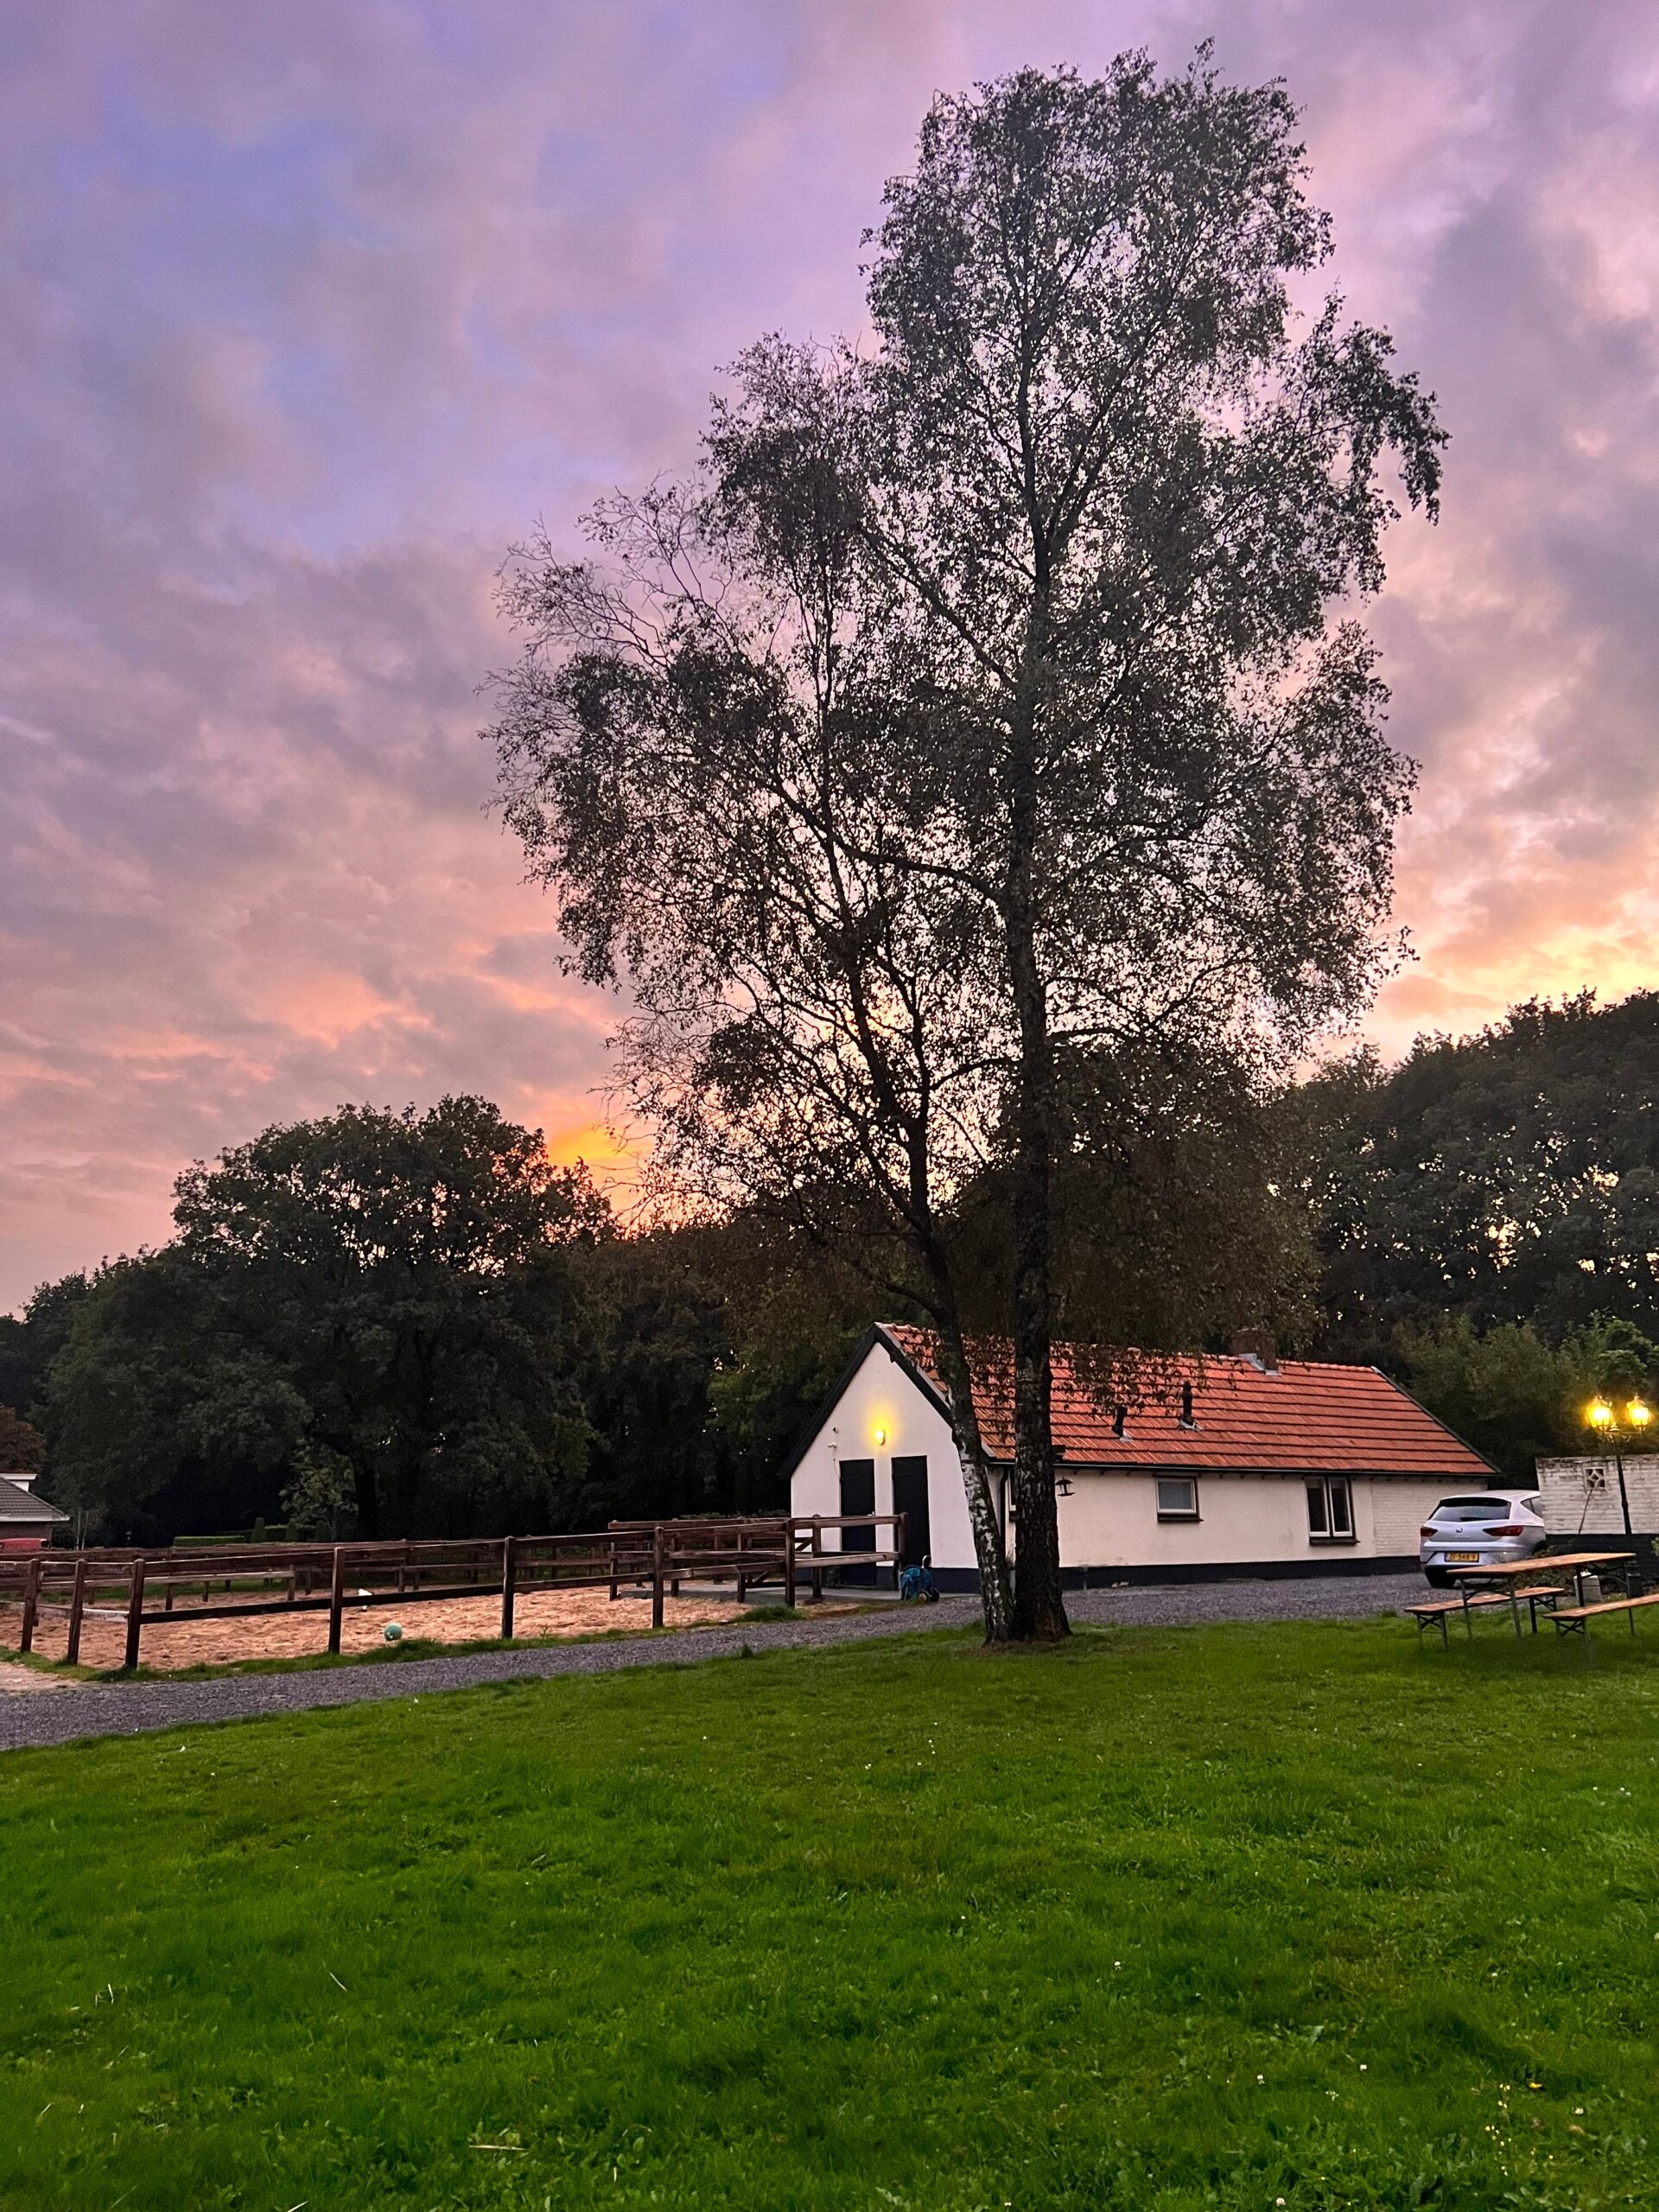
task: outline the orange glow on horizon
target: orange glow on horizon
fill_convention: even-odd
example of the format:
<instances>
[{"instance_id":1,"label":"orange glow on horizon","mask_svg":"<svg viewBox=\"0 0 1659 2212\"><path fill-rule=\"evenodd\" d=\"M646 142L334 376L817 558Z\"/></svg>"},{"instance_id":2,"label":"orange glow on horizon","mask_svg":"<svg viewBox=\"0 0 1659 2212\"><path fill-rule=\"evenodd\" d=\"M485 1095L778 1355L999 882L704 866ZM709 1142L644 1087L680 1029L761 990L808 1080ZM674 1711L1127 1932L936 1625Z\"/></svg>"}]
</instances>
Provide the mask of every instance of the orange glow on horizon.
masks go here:
<instances>
[{"instance_id":1,"label":"orange glow on horizon","mask_svg":"<svg viewBox=\"0 0 1659 2212\"><path fill-rule=\"evenodd\" d=\"M639 1164L639 1150L622 1141L601 1121L543 1130L548 1160L556 1167L585 1165L602 1189L620 1180Z\"/></svg>"}]
</instances>

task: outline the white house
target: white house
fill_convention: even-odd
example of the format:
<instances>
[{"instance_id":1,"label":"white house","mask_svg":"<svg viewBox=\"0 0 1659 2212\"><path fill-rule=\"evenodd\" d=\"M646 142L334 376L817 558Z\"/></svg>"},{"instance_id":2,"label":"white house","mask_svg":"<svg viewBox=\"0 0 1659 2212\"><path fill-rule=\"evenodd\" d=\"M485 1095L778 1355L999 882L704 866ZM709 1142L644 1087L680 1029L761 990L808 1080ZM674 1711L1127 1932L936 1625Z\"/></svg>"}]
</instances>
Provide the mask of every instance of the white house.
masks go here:
<instances>
[{"instance_id":1,"label":"white house","mask_svg":"<svg viewBox=\"0 0 1659 2212\"><path fill-rule=\"evenodd\" d=\"M54 1527L67 1525L69 1516L32 1493L34 1473L21 1471L0 1474L0 1553L38 1549L48 1541Z\"/></svg>"},{"instance_id":2,"label":"white house","mask_svg":"<svg viewBox=\"0 0 1659 2212\"><path fill-rule=\"evenodd\" d=\"M1400 1571L1416 1567L1421 1523L1448 1491L1487 1488L1494 1469L1375 1368L1277 1360L1265 1335L1250 1350L1204 1357L1086 1354L1056 1346L1052 1402L1062 1567L1070 1586L1200 1579L1243 1573L1273 1575ZM949 1407L931 1333L906 1325L879 1325L861 1346L786 1471L796 1516L906 1513L907 1560L929 1556L942 1589L974 1589L978 1577ZM1013 1457L1011 1347L1005 1342L976 1349L975 1402L1012 1549L1018 1539L1007 1517L1007 1479Z\"/></svg>"}]
</instances>

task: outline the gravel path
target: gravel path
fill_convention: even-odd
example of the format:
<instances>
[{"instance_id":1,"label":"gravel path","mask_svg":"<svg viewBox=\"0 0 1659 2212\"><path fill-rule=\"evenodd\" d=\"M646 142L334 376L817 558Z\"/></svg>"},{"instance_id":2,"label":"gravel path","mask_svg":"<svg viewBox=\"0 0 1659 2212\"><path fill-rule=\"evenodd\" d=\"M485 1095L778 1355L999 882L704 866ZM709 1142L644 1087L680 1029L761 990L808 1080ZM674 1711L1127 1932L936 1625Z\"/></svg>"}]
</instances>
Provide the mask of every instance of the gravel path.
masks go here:
<instances>
[{"instance_id":1,"label":"gravel path","mask_svg":"<svg viewBox=\"0 0 1659 2212\"><path fill-rule=\"evenodd\" d=\"M0 1701L0 1751L56 1745L96 1737L142 1734L185 1726L431 1694L506 1681L588 1675L737 1656L745 1645L756 1651L842 1643L971 1624L978 1619L977 1601L948 1597L924 1613L912 1608L797 1623L761 1623L678 1632L671 1638L614 1639L382 1664L188 1682L146 1681L124 1685L73 1685L72 1694L14 1697ZM1237 1622L1365 1618L1396 1609L1423 1594L1418 1575L1221 1583L1071 1593L1067 1608L1076 1623L1164 1626Z\"/></svg>"}]
</instances>

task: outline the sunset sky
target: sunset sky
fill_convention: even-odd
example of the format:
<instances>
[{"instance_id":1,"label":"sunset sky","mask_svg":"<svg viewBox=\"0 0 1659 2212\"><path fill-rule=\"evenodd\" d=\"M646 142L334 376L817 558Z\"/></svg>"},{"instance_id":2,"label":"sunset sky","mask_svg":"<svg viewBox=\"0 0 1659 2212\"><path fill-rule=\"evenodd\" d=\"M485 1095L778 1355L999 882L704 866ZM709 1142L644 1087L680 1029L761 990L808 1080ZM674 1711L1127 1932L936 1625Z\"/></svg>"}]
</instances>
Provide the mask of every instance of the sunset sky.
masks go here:
<instances>
[{"instance_id":1,"label":"sunset sky","mask_svg":"<svg viewBox=\"0 0 1659 2212\"><path fill-rule=\"evenodd\" d=\"M0 10L0 1312L43 1279L165 1235L172 1178L190 1159L347 1098L399 1105L470 1088L546 1128L556 1152L594 1151L607 1002L559 978L550 913L494 820L476 684L512 649L492 613L492 575L508 543L541 516L559 537L596 493L689 461L721 364L763 330L823 337L861 327L860 239L931 94L1028 61L1099 70L1126 45L1179 67L1205 35L1230 76L1284 75L1304 111L1317 195L1336 215L1339 280L1440 395L1451 438L1441 526L1401 524L1376 623L1395 696L1393 733L1424 765L1397 899L1419 956L1379 1004L1370 1033L1395 1051L1420 1027L1470 1028L1519 996L1658 983L1659 567L1659 13L1635 0L1237 0L1191 7L1081 0L80 0Z\"/></svg>"}]
</instances>

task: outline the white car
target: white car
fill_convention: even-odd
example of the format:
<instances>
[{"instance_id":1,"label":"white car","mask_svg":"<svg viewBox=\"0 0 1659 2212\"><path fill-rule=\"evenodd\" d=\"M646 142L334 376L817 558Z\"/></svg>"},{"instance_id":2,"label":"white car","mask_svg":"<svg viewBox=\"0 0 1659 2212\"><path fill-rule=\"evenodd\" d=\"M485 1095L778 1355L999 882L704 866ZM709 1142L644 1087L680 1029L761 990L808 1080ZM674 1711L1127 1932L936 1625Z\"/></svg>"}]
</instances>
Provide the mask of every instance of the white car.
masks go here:
<instances>
[{"instance_id":1,"label":"white car","mask_svg":"<svg viewBox=\"0 0 1659 2212\"><path fill-rule=\"evenodd\" d=\"M1427 1581L1437 1587L1452 1584L1452 1567L1514 1563L1540 1552L1547 1539L1541 1496L1534 1489L1462 1494L1441 1499L1421 1530L1420 1559Z\"/></svg>"}]
</instances>

